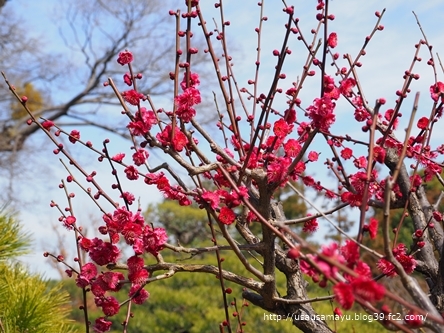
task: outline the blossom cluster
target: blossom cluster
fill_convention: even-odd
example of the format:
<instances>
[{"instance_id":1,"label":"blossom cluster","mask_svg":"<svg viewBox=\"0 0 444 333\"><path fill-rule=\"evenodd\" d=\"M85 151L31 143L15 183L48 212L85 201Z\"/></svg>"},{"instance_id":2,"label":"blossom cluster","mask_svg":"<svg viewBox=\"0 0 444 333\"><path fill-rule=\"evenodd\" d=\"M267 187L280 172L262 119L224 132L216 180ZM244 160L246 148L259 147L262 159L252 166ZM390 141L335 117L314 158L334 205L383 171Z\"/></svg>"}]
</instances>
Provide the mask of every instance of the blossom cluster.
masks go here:
<instances>
[{"instance_id":1,"label":"blossom cluster","mask_svg":"<svg viewBox=\"0 0 444 333\"><path fill-rule=\"evenodd\" d=\"M353 274L343 273L346 280L336 283L333 287L336 299L341 306L345 309L350 309L357 297L373 303L382 299L385 294L385 290L384 286L374 281L372 275L370 267L360 259L359 247L355 241L347 240L343 246L339 247L337 243L333 243L328 246L324 246L319 254L315 255L309 254L306 255L306 260L300 260L301 271L310 276L315 283L319 283L320 287L325 287L330 279L339 279L339 270L336 264L338 263L344 265L348 268L353 271ZM325 258L328 258L328 262Z\"/></svg>"},{"instance_id":2,"label":"blossom cluster","mask_svg":"<svg viewBox=\"0 0 444 333\"><path fill-rule=\"evenodd\" d=\"M432 149L428 135L434 124L442 116L444 99L444 83L438 81L430 87L430 97L438 107L430 117L421 117L416 123L418 133L409 137L404 144L395 138L394 132L399 124L400 113L397 106L376 112L369 107L363 97L358 79L349 77L352 69L338 66L339 53L333 53L338 46L338 34L332 31L325 42L324 53L330 55L337 69L336 78L326 73L324 65L310 46L309 65L321 69L321 94L307 103L298 97L301 86L295 83L289 89L273 88L269 95L252 93L245 88L239 89L240 93L248 94L262 110L261 117L246 112L246 122L241 124L242 117L232 112L229 124L220 113L218 127L225 137L224 145L219 146L197 123L198 107L202 102L200 86L202 77L191 71L190 62L178 63L175 73L170 72L170 78L175 81L175 94L172 100L172 110L155 109L150 100L149 107L141 105L150 99L137 89L136 80L142 79L142 74L133 74L133 54L127 50L120 52L116 63L129 68L122 78L127 90L117 93L129 121L126 126L132 138L130 162L125 159L125 154L120 152L111 157L105 148L98 160L108 159L113 167L113 175L117 175L114 165L121 165L126 178L131 181L142 179L146 185L154 185L164 198L177 201L182 207L196 203L224 228L238 221L266 223L251 208L263 199L269 204L276 190L292 182L300 181L304 186L352 208L359 208L364 214L374 202L384 205L388 183L395 172L391 169L390 176L383 180L381 168L393 156L404 155L416 163L413 174L407 177L411 186L406 190L398 184L389 184L393 202L407 202L409 195L416 192L428 181L442 172L442 164L435 162L444 152L444 145ZM126 282L130 285L128 297L134 304L142 304L150 297L145 287L151 278L143 257L148 254L158 258L167 241L166 230L147 223L139 210L135 213L129 209L136 197L130 192L124 192L119 183L112 186L119 191L125 205L103 216L103 225L98 229L103 237L89 238L83 235L78 238L78 246L88 254L91 262L83 263L75 279L77 287L90 289L96 305L105 315L97 319L94 326L96 332L110 331L111 323L107 318L117 314L121 306L112 293L118 292ZM296 246L289 251L288 258L299 259L300 269L322 288L331 283L336 300L343 309L350 309L356 301L374 303L382 300L387 294L384 286L373 278L370 266L362 260L360 247L361 237L368 236L372 241L378 237L379 220L372 216L367 223L362 219L357 242L349 238L343 243L334 243L303 255ZM342 97L353 106L356 123L362 123L362 131L374 134L374 142L364 142L351 138L348 134L341 136L332 133L337 125L336 107ZM327 158L325 163L340 183L335 189L312 177L310 166L317 164L325 151L311 150L311 141L316 135L323 136L333 158ZM157 168L151 168L148 163L154 147L166 154L191 175L195 188L190 187L165 163ZM413 252L403 243L397 242L392 254L408 275L418 266ZM375 265L386 277L394 277L397 273L394 264L384 257ZM320 228L317 218L308 213L303 222L302 231L311 234ZM426 228L416 230L413 238L416 249L424 248L425 230L434 226L429 221ZM334 20L334 15L325 13L325 2L318 0L316 17L319 22ZM185 0L189 11L182 16L188 19L199 17L198 0ZM279 93L284 93L287 100L284 110L274 110L269 102ZM127 272L99 271L98 267L112 266L119 261L126 264ZM202 136L214 154L214 162L200 150L199 140ZM71 230L76 228L76 217L68 216L61 219L65 227ZM80 142L80 132L72 129L67 138L73 144ZM50 120L44 120L40 127L49 133L56 125ZM304 66L303 79L316 75L316 71ZM443 220L442 214L435 209L431 214L437 223ZM251 126L250 141L244 134L244 126ZM405 89L396 93L400 101L409 92ZM132 251L126 259L122 248L123 243ZM226 94L225 100L228 109L235 103ZM288 27L289 31L303 39L297 28ZM288 7L283 10L288 15L294 15L294 8ZM191 36L190 32L177 31L178 37ZM228 69L227 75L220 78L221 85L231 77ZM274 49L273 56L283 59L283 53ZM188 47L188 54L197 54L198 48ZM202 184L203 179L211 181L211 187L205 188ZM88 182L94 182L95 172L86 177ZM343 170L346 163L352 167L353 172ZM377 101L378 108L385 104L385 98ZM61 143L53 152L58 153L64 149ZM218 32L217 40L224 40L224 33ZM424 167L423 175L416 172L418 166ZM278 73L277 78L284 79L285 73ZM355 146L365 146L365 153ZM104 194L99 190L94 199ZM255 207L266 211L270 207ZM416 78L415 74L405 73L412 78ZM353 66L359 67L361 63L355 62ZM249 84L256 84L255 80L249 80ZM178 68L184 69L183 77ZM70 276L75 270L67 270ZM380 25L374 30L383 30Z\"/></svg>"},{"instance_id":3,"label":"blossom cluster","mask_svg":"<svg viewBox=\"0 0 444 333\"><path fill-rule=\"evenodd\" d=\"M101 308L105 316L96 320L95 327L95 332L106 332L110 326L105 317L113 316L119 312L120 305L116 298L106 293L119 291L125 282L125 277L122 273L109 271L98 273L97 266L105 266L109 264L115 264L122 254L117 245L122 235L125 242L133 248L135 254L126 260L128 271L127 278L131 286L128 296L135 304L141 304L148 299L149 293L143 288L149 277L149 273L144 266L143 253L149 253L156 256L163 247L167 239L166 231L162 228L155 228L145 223L144 219L139 212L135 214L125 208L117 208L112 215L108 214L103 216L105 225L99 228L100 233L109 236L110 241L104 241L96 237L92 239L83 236L79 241L80 247L89 254L92 261L83 265L76 279L77 286L81 288L90 287L96 306ZM68 271L68 275L72 275L72 271Z\"/></svg>"}]
</instances>

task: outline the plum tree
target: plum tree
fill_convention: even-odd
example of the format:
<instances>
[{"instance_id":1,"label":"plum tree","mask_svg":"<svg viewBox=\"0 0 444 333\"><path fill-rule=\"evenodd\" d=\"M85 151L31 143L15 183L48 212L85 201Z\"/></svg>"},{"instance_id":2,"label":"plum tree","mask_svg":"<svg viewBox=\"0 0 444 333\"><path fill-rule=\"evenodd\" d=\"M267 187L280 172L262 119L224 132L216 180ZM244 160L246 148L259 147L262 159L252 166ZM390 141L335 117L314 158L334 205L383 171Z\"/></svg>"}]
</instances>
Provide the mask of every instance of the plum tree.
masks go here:
<instances>
[{"instance_id":1,"label":"plum tree","mask_svg":"<svg viewBox=\"0 0 444 333\"><path fill-rule=\"evenodd\" d=\"M443 143L434 140L443 111L444 85L437 77L437 63L426 35L415 45L413 61L404 75L393 105L386 107L387 99L381 96L373 103L366 100L359 72L368 46L375 34L385 29L381 22L385 11L375 13L375 24L356 55L336 52L341 36L331 29L334 4L319 0L316 4L315 25L308 34L301 26L294 7L283 2L283 42L279 49L270 50L273 62L269 79L261 82L262 36L267 19L262 1L258 3L259 17L254 76L242 87L236 79L232 56L228 49L227 34L231 22L224 18L225 3L219 1L214 5L220 12L220 22L214 25L207 22L198 0L187 0L183 11L170 10L171 24L175 26L174 45L175 60L168 69L173 94L168 104L160 107L152 97L138 89L145 78L137 69L138 58L128 49L120 50L116 62L128 69L121 83L109 77L103 85L117 97L131 141L129 159L123 151L114 154L110 140L105 138L101 149L82 137L79 130L66 131L51 119L38 119L28 106L28 98L17 94L7 79L7 85L29 114L28 125L39 127L55 145L54 154L64 156L67 176L59 185L69 204L64 210L56 200L50 204L61 212L59 221L74 233L78 252L87 251L90 261L86 262L77 254L75 266L56 254L45 253L68 266L67 274L74 277L85 298L90 294L104 315L95 320L95 332L107 332L113 323L108 319L126 307L123 332L131 325L131 307L148 301L151 284L186 272L191 280L194 273L206 273L216 276L225 314L217 324L221 332L243 331L243 323L229 309L232 289L226 287L227 280L243 287L242 298L278 318L286 318L303 332L332 332L323 316L315 311L312 302L334 299L337 305L330 314L341 320L341 308L347 310L358 304L385 328L410 332L415 328L425 326L439 333L444 323L440 314L443 310L442 250L444 238L439 207L441 195L433 202L428 199L425 184L436 178L441 185ZM202 248L170 243L164 228L154 225L141 214L141 207L132 208L137 199L129 189L135 181L142 181L183 206L195 204L204 211L209 244ZM201 107L204 79L195 71L194 62L197 54L205 54L211 60L216 81L213 111L218 121L204 125L197 119ZM74 182L94 203L104 218L94 238L84 235L74 209L76 194L68 190ZM421 78L414 67L421 61L420 50L429 58L427 63L435 75L430 87L431 109L418 115L419 93L414 96L411 110L405 105L414 82ZM96 171L88 171L78 163L62 141L64 136L69 144L84 147L98 156L99 162L106 162L112 171L112 191L106 191ZM282 203L276 200L279 190L286 186L303 199L314 213L287 219ZM409 244L400 243L390 227L390 209L401 208L410 216L414 233ZM334 241L318 249L292 227L302 225L302 233L319 232L321 220L330 223L342 236L340 242ZM346 233L331 217L337 210L347 214L350 207L357 211L358 229L355 236ZM163 251L191 254L214 253L213 260L207 264L165 261ZM311 190L335 203L322 210L293 184L301 180L305 191ZM243 273L224 269L223 251L232 251L244 268ZM291 84L287 80L286 65L303 54L301 73ZM305 277L331 293L325 297L310 299L307 294L307 282ZM390 291L381 281L398 278L413 301L406 300L403 293ZM396 130L405 107L411 114L405 133ZM379 229L384 250L378 251L363 241L377 238ZM310 81L316 82L318 89L302 98L303 87ZM398 302L405 310L399 316L388 307L388 301ZM382 219L369 218L370 207L383 208ZM193 42L199 32L207 42L205 49L199 49ZM119 301L113 295L127 284L125 301ZM277 286L277 273L285 275L286 287ZM319 169L334 176L334 183L319 176ZM88 307L84 305L85 329L89 332ZM163 153L162 161L153 164L155 152ZM295 53L289 45L294 41L302 49ZM424 291L417 280L426 281L428 290ZM357 135L351 126L361 129ZM375 260L365 260L365 253Z\"/></svg>"}]
</instances>

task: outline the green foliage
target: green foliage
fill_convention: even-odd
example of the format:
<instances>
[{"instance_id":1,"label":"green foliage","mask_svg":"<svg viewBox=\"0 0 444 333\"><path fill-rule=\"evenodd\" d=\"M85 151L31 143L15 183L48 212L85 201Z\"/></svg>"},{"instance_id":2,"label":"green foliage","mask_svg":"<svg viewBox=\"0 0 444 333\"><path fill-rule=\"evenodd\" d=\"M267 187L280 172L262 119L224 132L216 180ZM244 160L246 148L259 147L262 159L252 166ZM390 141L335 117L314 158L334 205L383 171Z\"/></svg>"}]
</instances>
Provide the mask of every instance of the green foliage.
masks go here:
<instances>
[{"instance_id":1,"label":"green foliage","mask_svg":"<svg viewBox=\"0 0 444 333\"><path fill-rule=\"evenodd\" d=\"M0 262L25 254L29 251L29 245L30 239L29 234L25 233L22 229L21 225L9 214L2 210L0 210Z\"/></svg>"},{"instance_id":2,"label":"green foliage","mask_svg":"<svg viewBox=\"0 0 444 333\"><path fill-rule=\"evenodd\" d=\"M0 333L19 333L32 332L47 333L74 332L67 317L69 311L68 304L68 294L61 291L61 285L51 286L42 277L30 273L21 265L13 261L14 257L26 253L29 247L29 236L23 232L18 222L4 212L0 212L0 318L1 322Z\"/></svg>"},{"instance_id":3,"label":"green foliage","mask_svg":"<svg viewBox=\"0 0 444 333\"><path fill-rule=\"evenodd\" d=\"M0 266L0 276L2 276L2 281L0 284L0 316L6 332L16 333L27 332L55 333L66 332L74 332L70 327L69 321L66 318L69 312L67 305L68 300L67 293L61 292L60 285L55 287L49 288L46 282L40 276L30 274L19 265L10 266L3 263Z\"/></svg>"},{"instance_id":4,"label":"green foliage","mask_svg":"<svg viewBox=\"0 0 444 333\"><path fill-rule=\"evenodd\" d=\"M174 238L173 242L178 242L183 245L188 245L193 243L193 241L211 238L206 231L205 226L208 220L206 210L200 209L195 205L187 206L180 206L176 201L170 200L165 200L162 202L154 205L150 204L144 216L152 223L162 225L167 231L168 235Z\"/></svg>"}]
</instances>

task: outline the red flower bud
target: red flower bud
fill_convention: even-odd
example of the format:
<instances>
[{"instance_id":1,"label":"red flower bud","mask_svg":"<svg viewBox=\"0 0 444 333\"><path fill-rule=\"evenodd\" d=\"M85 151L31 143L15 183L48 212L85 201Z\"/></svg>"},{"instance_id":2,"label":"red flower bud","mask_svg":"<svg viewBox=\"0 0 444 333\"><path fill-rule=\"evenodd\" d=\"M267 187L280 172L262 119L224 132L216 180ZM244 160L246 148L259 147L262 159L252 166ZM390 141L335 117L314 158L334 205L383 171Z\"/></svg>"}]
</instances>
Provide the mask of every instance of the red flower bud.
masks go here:
<instances>
[{"instance_id":1,"label":"red flower bud","mask_svg":"<svg viewBox=\"0 0 444 333\"><path fill-rule=\"evenodd\" d=\"M287 257L291 259L296 259L300 256L300 252L298 248L296 247L294 247L290 249L287 254Z\"/></svg>"}]
</instances>

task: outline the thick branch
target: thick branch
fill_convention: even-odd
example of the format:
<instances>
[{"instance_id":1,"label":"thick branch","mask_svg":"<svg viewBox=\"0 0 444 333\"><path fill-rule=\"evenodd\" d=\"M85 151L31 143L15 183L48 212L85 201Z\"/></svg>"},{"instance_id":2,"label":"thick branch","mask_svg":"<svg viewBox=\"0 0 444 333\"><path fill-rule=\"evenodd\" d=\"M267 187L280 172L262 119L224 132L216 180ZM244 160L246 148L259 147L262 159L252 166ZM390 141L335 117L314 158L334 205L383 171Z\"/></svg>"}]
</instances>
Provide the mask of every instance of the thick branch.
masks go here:
<instances>
[{"instance_id":1,"label":"thick branch","mask_svg":"<svg viewBox=\"0 0 444 333\"><path fill-rule=\"evenodd\" d=\"M219 271L218 267L212 265L194 264L189 264L157 263L157 264L145 266L145 269L151 273L158 271L173 271L176 273L182 272L193 273L208 273L217 276L219 275ZM226 280L230 281L237 284L249 289L259 292L264 284L261 282L255 281L251 278L247 278L225 270L222 270L222 277ZM111 270L120 269L127 269L127 265L115 264L111 264L106 267Z\"/></svg>"}]
</instances>

